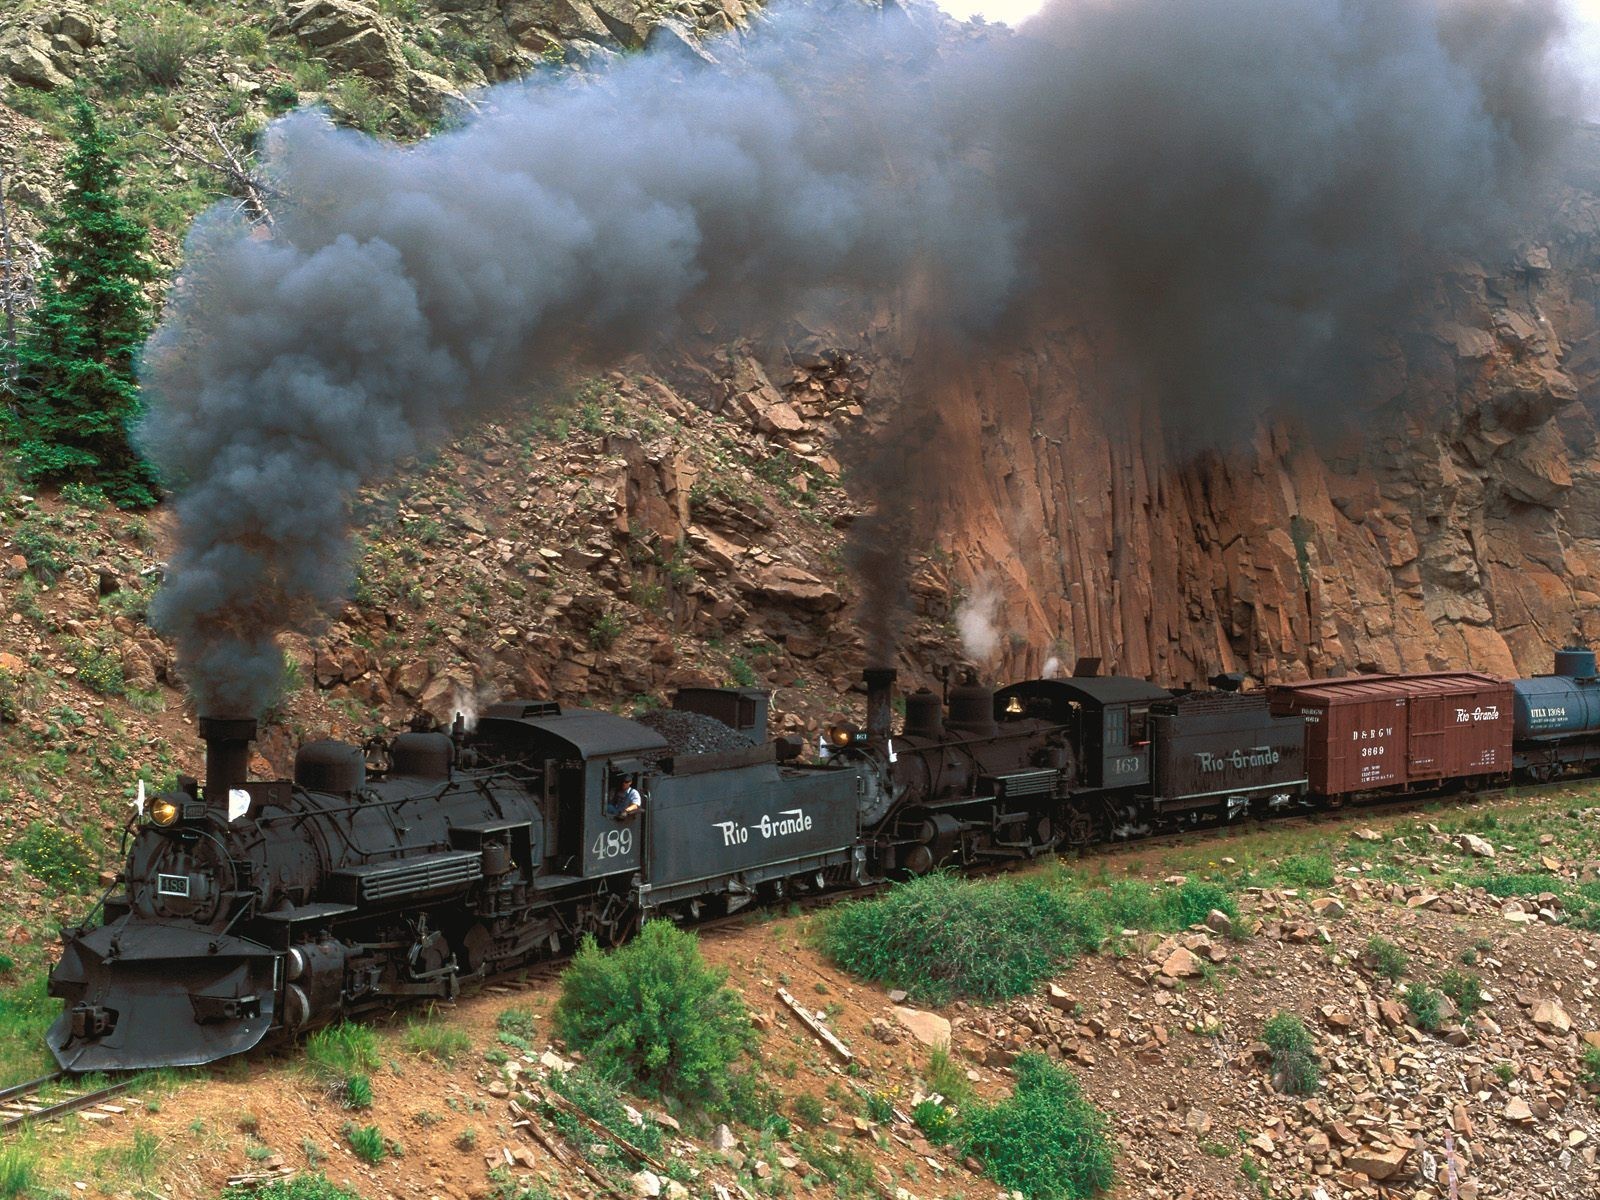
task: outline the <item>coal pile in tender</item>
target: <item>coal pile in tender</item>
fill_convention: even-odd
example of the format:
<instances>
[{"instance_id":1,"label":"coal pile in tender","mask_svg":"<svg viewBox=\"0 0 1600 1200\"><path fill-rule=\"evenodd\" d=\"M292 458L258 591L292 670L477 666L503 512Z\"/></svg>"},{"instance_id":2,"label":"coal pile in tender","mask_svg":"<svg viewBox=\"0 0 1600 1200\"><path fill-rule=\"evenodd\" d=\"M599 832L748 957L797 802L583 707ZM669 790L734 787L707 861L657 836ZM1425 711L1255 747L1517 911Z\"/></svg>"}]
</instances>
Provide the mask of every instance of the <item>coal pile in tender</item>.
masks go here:
<instances>
[{"instance_id":1,"label":"coal pile in tender","mask_svg":"<svg viewBox=\"0 0 1600 1200\"><path fill-rule=\"evenodd\" d=\"M655 709L637 718L639 722L657 731L668 743L675 755L687 755L729 752L748 748L755 743L748 734L736 730L716 719L702 714L671 709Z\"/></svg>"}]
</instances>

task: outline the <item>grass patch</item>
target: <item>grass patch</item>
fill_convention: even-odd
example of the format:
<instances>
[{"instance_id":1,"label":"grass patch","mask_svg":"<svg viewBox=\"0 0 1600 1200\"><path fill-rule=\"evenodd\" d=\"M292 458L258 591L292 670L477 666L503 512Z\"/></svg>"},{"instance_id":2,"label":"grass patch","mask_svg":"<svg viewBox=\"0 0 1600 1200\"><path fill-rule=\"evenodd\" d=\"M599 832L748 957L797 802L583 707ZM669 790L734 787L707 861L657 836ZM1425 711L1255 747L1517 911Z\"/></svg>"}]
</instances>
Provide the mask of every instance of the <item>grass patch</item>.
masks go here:
<instances>
[{"instance_id":1,"label":"grass patch","mask_svg":"<svg viewBox=\"0 0 1600 1200\"><path fill-rule=\"evenodd\" d=\"M905 990L923 1003L940 1004L960 996L991 1002L1025 994L1122 928L1173 931L1202 923L1214 908L1238 925L1238 908L1228 890L1217 882L1190 881L1176 887L1158 887L1128 879L1091 887L1066 872L1032 878L965 879L943 871L901 883L880 897L837 906L822 916L817 927L821 949L840 966L863 978Z\"/></svg>"},{"instance_id":2,"label":"grass patch","mask_svg":"<svg viewBox=\"0 0 1600 1200\"><path fill-rule=\"evenodd\" d=\"M13 1143L0 1148L0 1200L14 1200L29 1194L36 1184L38 1175L37 1164L38 1152L31 1145L24 1143Z\"/></svg>"},{"instance_id":3,"label":"grass patch","mask_svg":"<svg viewBox=\"0 0 1600 1200\"><path fill-rule=\"evenodd\" d=\"M1408 956L1399 946L1382 936L1374 935L1367 942L1364 952L1364 957L1376 975L1395 983L1404 975L1409 961Z\"/></svg>"},{"instance_id":4,"label":"grass patch","mask_svg":"<svg viewBox=\"0 0 1600 1200\"><path fill-rule=\"evenodd\" d=\"M1015 1189L1034 1200L1071 1200L1098 1195L1113 1183L1113 1149L1107 1117L1084 1097L1074 1075L1042 1055L1029 1053L1016 1060L1016 1088L1011 1096L992 1104L975 1104L958 1119L954 1138L962 1154L980 1161L986 1173L1004 1188Z\"/></svg>"},{"instance_id":5,"label":"grass patch","mask_svg":"<svg viewBox=\"0 0 1600 1200\"><path fill-rule=\"evenodd\" d=\"M309 1068L325 1082L336 1083L347 1081L356 1076L366 1076L378 1069L380 1062L376 1035L369 1027L346 1021L313 1032L305 1042L305 1059Z\"/></svg>"},{"instance_id":6,"label":"grass patch","mask_svg":"<svg viewBox=\"0 0 1600 1200\"><path fill-rule=\"evenodd\" d=\"M471 1040L465 1032L442 1021L431 1011L425 1017L412 1019L408 1024L402 1039L404 1047L412 1054L449 1065L471 1050Z\"/></svg>"},{"instance_id":7,"label":"grass patch","mask_svg":"<svg viewBox=\"0 0 1600 1200\"><path fill-rule=\"evenodd\" d=\"M1477 974L1450 969L1439 978L1439 990L1451 999L1463 1017L1469 1017L1478 1011L1484 1003L1481 978Z\"/></svg>"},{"instance_id":8,"label":"grass patch","mask_svg":"<svg viewBox=\"0 0 1600 1200\"><path fill-rule=\"evenodd\" d=\"M1292 853L1267 872L1285 883L1300 888L1324 888L1333 886L1335 878L1334 862L1328 853Z\"/></svg>"},{"instance_id":9,"label":"grass patch","mask_svg":"<svg viewBox=\"0 0 1600 1200\"><path fill-rule=\"evenodd\" d=\"M586 1065L575 1070L553 1074L549 1080L551 1087L597 1123L646 1153L657 1155L664 1149L664 1137L660 1128L647 1118L640 1124L633 1124L619 1088ZM551 1123L574 1145L585 1149L589 1158L598 1164L625 1167L630 1162L615 1145L597 1140L593 1131L584 1126L569 1113L548 1104L543 1110Z\"/></svg>"},{"instance_id":10,"label":"grass patch","mask_svg":"<svg viewBox=\"0 0 1600 1200\"><path fill-rule=\"evenodd\" d=\"M84 890L95 879L94 860L87 842L81 834L35 820L11 848L11 853L34 877L62 891L78 892Z\"/></svg>"},{"instance_id":11,"label":"grass patch","mask_svg":"<svg viewBox=\"0 0 1600 1200\"><path fill-rule=\"evenodd\" d=\"M633 941L614 951L603 951L588 937L563 975L561 994L553 1014L556 1031L572 1047L582 1051L598 1072L642 1093L696 1103L714 1109L728 1105L735 1087L731 1069L752 1041L748 1015L739 996L725 985L725 975L704 963L695 936L664 921L650 921Z\"/></svg>"},{"instance_id":12,"label":"grass patch","mask_svg":"<svg viewBox=\"0 0 1600 1200\"><path fill-rule=\"evenodd\" d=\"M377 1125L361 1126L348 1123L343 1127L343 1134L353 1153L363 1161L375 1165L391 1155L399 1156L400 1150L398 1143L386 1138Z\"/></svg>"},{"instance_id":13,"label":"grass patch","mask_svg":"<svg viewBox=\"0 0 1600 1200\"><path fill-rule=\"evenodd\" d=\"M1263 1026L1262 1039L1272 1052L1273 1084L1283 1093L1299 1096L1310 1096L1316 1092L1320 1084L1320 1070L1315 1056L1312 1038L1303 1021L1293 1014L1279 1011Z\"/></svg>"},{"instance_id":14,"label":"grass patch","mask_svg":"<svg viewBox=\"0 0 1600 1200\"><path fill-rule=\"evenodd\" d=\"M937 1046L931 1051L925 1075L929 1090L943 1097L948 1104L959 1107L968 1103L973 1095L973 1087L964 1070L953 1058L947 1048Z\"/></svg>"}]
</instances>

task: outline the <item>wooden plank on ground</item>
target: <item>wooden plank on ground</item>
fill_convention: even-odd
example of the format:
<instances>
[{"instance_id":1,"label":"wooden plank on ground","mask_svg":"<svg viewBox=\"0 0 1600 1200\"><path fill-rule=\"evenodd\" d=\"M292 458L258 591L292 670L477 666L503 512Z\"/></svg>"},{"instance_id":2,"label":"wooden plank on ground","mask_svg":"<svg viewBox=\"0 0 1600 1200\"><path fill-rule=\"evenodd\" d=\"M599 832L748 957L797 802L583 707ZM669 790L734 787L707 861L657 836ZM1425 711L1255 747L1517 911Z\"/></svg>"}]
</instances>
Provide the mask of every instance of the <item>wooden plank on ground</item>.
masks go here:
<instances>
[{"instance_id":1,"label":"wooden plank on ground","mask_svg":"<svg viewBox=\"0 0 1600 1200\"><path fill-rule=\"evenodd\" d=\"M794 1013L813 1035L831 1050L845 1063L853 1062L855 1057L852 1051L812 1013L808 1010L785 988L779 988L777 992L778 998Z\"/></svg>"}]
</instances>

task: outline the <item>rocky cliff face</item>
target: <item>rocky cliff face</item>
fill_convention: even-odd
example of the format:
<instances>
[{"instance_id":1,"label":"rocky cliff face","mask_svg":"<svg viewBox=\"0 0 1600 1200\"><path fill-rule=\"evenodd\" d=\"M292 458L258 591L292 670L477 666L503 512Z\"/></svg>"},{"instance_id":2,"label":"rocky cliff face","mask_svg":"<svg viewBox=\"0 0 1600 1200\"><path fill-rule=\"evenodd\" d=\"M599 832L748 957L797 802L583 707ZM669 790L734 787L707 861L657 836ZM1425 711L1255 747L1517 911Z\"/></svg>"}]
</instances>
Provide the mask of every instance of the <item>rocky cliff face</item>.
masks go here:
<instances>
[{"instance_id":1,"label":"rocky cliff face","mask_svg":"<svg viewBox=\"0 0 1600 1200\"><path fill-rule=\"evenodd\" d=\"M1158 407L1118 399L1109 356L1091 328L1046 329L1019 351L942 372L926 399L940 424L941 470L928 472L928 522L954 561L948 573L970 589L988 581L1001 595L997 623L1007 632L992 668L1002 677L1036 672L1053 656L1069 669L1076 654L1104 655L1108 668L1182 683L1228 668L1271 679L1354 670L1402 671L1470 666L1498 672L1548 671L1550 649L1574 636L1600 640L1600 459L1594 410L1600 395L1600 130L1581 134L1547 228L1532 230L1519 263L1500 274L1462 263L1436 281L1416 327L1395 332L1372 373L1372 391L1351 399L1350 423L1263 427L1249 446L1184 456L1169 450Z\"/></svg>"}]
</instances>

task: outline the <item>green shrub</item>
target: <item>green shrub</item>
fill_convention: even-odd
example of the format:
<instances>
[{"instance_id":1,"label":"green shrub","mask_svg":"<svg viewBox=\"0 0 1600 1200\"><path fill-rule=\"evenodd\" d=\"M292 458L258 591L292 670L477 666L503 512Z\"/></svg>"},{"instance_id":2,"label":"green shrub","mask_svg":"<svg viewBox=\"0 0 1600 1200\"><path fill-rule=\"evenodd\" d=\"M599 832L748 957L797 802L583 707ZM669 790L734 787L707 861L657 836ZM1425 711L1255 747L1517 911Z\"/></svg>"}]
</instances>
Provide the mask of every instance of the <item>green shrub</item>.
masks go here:
<instances>
[{"instance_id":1,"label":"green shrub","mask_svg":"<svg viewBox=\"0 0 1600 1200\"><path fill-rule=\"evenodd\" d=\"M388 101L362 78L346 77L335 83L331 100L332 105L351 127L371 133L381 129L393 111Z\"/></svg>"},{"instance_id":2,"label":"green shrub","mask_svg":"<svg viewBox=\"0 0 1600 1200\"><path fill-rule=\"evenodd\" d=\"M266 48L266 34L256 25L241 25L234 28L228 36L226 45L230 53L243 58L253 58L261 54Z\"/></svg>"},{"instance_id":3,"label":"green shrub","mask_svg":"<svg viewBox=\"0 0 1600 1200\"><path fill-rule=\"evenodd\" d=\"M809 1093L801 1093L794 1098L791 1105L795 1115L803 1124L814 1127L824 1124L827 1119L826 1108L819 1098Z\"/></svg>"},{"instance_id":4,"label":"green shrub","mask_svg":"<svg viewBox=\"0 0 1600 1200\"><path fill-rule=\"evenodd\" d=\"M1391 941L1379 935L1373 935L1367 942L1364 953L1375 974L1395 984L1404 974L1408 965L1408 956L1401 948Z\"/></svg>"},{"instance_id":5,"label":"green shrub","mask_svg":"<svg viewBox=\"0 0 1600 1200\"><path fill-rule=\"evenodd\" d=\"M77 679L95 693L104 696L120 696L126 693L127 685L120 658L108 648L95 642L65 638L63 646L66 656L75 667Z\"/></svg>"},{"instance_id":6,"label":"green shrub","mask_svg":"<svg viewBox=\"0 0 1600 1200\"><path fill-rule=\"evenodd\" d=\"M591 647L601 650L609 649L620 637L624 628L620 618L616 613L607 612L595 618L588 629L588 639Z\"/></svg>"},{"instance_id":7,"label":"green shrub","mask_svg":"<svg viewBox=\"0 0 1600 1200\"><path fill-rule=\"evenodd\" d=\"M225 1193L226 1200L362 1200L358 1194L336 1185L321 1174L300 1174L288 1179L274 1180L258 1187L233 1189Z\"/></svg>"},{"instance_id":8,"label":"green shrub","mask_svg":"<svg viewBox=\"0 0 1600 1200\"><path fill-rule=\"evenodd\" d=\"M1216 883L1192 880L1162 892L1162 914L1168 928L1181 929L1204 922L1213 909L1223 912L1237 928L1240 915L1236 902L1225 888Z\"/></svg>"},{"instance_id":9,"label":"green shrub","mask_svg":"<svg viewBox=\"0 0 1600 1200\"><path fill-rule=\"evenodd\" d=\"M911 1115L913 1122L924 1134L930 1142L941 1144L949 1140L953 1133L954 1121L950 1108L933 1101L925 1099L914 1106Z\"/></svg>"},{"instance_id":10,"label":"green shrub","mask_svg":"<svg viewBox=\"0 0 1600 1200\"><path fill-rule=\"evenodd\" d=\"M0 953L0 974L9 974L13 969L16 963L8 954Z\"/></svg>"},{"instance_id":11,"label":"green shrub","mask_svg":"<svg viewBox=\"0 0 1600 1200\"><path fill-rule=\"evenodd\" d=\"M1471 1016L1483 1006L1482 981L1478 975L1470 972L1463 972L1452 969L1445 972L1439 980L1440 991L1451 999L1463 1016Z\"/></svg>"},{"instance_id":12,"label":"green shrub","mask_svg":"<svg viewBox=\"0 0 1600 1200\"><path fill-rule=\"evenodd\" d=\"M714 1108L728 1102L731 1068L751 1041L750 1023L742 1001L724 982L725 976L704 963L695 936L664 921L651 921L628 945L606 953L587 937L563 975L561 995L554 1012L555 1029L569 1045L582 1051L599 1071L647 1094L695 1101Z\"/></svg>"},{"instance_id":13,"label":"green shrub","mask_svg":"<svg viewBox=\"0 0 1600 1200\"><path fill-rule=\"evenodd\" d=\"M514 1007L503 1011L497 1016L497 1030L502 1033L508 1033L524 1039L531 1038L535 1033L534 1016L530 1009L523 1007Z\"/></svg>"},{"instance_id":14,"label":"green shrub","mask_svg":"<svg viewBox=\"0 0 1600 1200\"><path fill-rule=\"evenodd\" d=\"M269 85L264 89L263 98L269 111L275 114L285 112L296 107L299 101L298 90L293 83L280 80Z\"/></svg>"},{"instance_id":15,"label":"green shrub","mask_svg":"<svg viewBox=\"0 0 1600 1200\"><path fill-rule=\"evenodd\" d=\"M31 514L11 532L10 538L14 552L20 554L27 561L29 572L49 584L72 563L74 556L73 546L67 540L54 532L52 519L42 514Z\"/></svg>"},{"instance_id":16,"label":"green shrub","mask_svg":"<svg viewBox=\"0 0 1600 1200\"><path fill-rule=\"evenodd\" d=\"M1441 1020L1441 993L1421 982L1415 981L1406 986L1402 993L1403 999L1417 1028L1426 1031L1438 1030Z\"/></svg>"},{"instance_id":17,"label":"green shrub","mask_svg":"<svg viewBox=\"0 0 1600 1200\"><path fill-rule=\"evenodd\" d=\"M1113 1183L1113 1147L1106 1117L1085 1098L1073 1074L1041 1055L1029 1052L1016 1061L1016 1088L1011 1096L996 1103L970 1106L956 1121L955 1140L962 1154L979 1160L988 1175L1004 1188L1019 1190L1031 1200L1070 1200L1097 1195Z\"/></svg>"},{"instance_id":18,"label":"green shrub","mask_svg":"<svg viewBox=\"0 0 1600 1200\"><path fill-rule=\"evenodd\" d=\"M993 1001L1029 992L1078 953L1097 946L1105 934L1101 915L1081 895L1014 878L967 880L941 871L899 884L880 897L844 904L826 911L817 929L823 951L843 968L859 976L905 990L923 1002L943 1003L958 995Z\"/></svg>"},{"instance_id":19,"label":"green shrub","mask_svg":"<svg viewBox=\"0 0 1600 1200\"><path fill-rule=\"evenodd\" d=\"M11 853L35 877L61 890L82 891L94 881L95 871L93 856L83 834L36 821L30 824L24 834L11 848Z\"/></svg>"},{"instance_id":20,"label":"green shrub","mask_svg":"<svg viewBox=\"0 0 1600 1200\"><path fill-rule=\"evenodd\" d=\"M169 15L151 22L128 22L124 28L122 36L134 67L149 83L165 87L172 87L181 81L187 61L202 49L206 39L206 28L201 22L191 17Z\"/></svg>"},{"instance_id":21,"label":"green shrub","mask_svg":"<svg viewBox=\"0 0 1600 1200\"><path fill-rule=\"evenodd\" d=\"M385 1138L380 1129L374 1125L359 1127L348 1123L342 1128L346 1140L357 1157L370 1164L378 1164L397 1148L395 1144Z\"/></svg>"},{"instance_id":22,"label":"green shrub","mask_svg":"<svg viewBox=\"0 0 1600 1200\"><path fill-rule=\"evenodd\" d=\"M1294 1014L1279 1011L1263 1026L1262 1039L1272 1052L1274 1086L1289 1095L1306 1096L1314 1094L1320 1085L1320 1070L1315 1057L1312 1038L1304 1023Z\"/></svg>"},{"instance_id":23,"label":"green shrub","mask_svg":"<svg viewBox=\"0 0 1600 1200\"><path fill-rule=\"evenodd\" d=\"M1591 1087L1600 1088L1600 1048L1588 1044L1585 1048L1579 1078L1581 1083Z\"/></svg>"},{"instance_id":24,"label":"green shrub","mask_svg":"<svg viewBox=\"0 0 1600 1200\"><path fill-rule=\"evenodd\" d=\"M380 1063L376 1036L369 1027L346 1021L314 1031L305 1042L305 1056L308 1066L326 1082L341 1082L354 1075L366 1075L376 1070Z\"/></svg>"}]
</instances>

